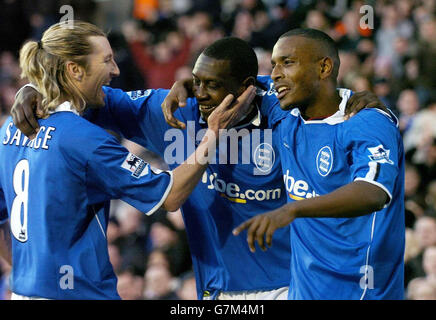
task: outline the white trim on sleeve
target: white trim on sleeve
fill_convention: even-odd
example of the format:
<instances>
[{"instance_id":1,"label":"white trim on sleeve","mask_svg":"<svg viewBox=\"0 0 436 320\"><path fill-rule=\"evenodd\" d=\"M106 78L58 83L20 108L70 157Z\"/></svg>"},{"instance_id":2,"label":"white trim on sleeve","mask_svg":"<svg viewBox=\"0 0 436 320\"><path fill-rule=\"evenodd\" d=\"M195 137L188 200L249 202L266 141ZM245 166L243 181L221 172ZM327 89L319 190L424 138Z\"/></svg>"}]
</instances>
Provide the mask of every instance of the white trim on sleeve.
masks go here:
<instances>
[{"instance_id":1,"label":"white trim on sleeve","mask_svg":"<svg viewBox=\"0 0 436 320\"><path fill-rule=\"evenodd\" d=\"M170 181L166 190L160 201L155 205L152 209L145 213L147 215L151 215L160 208L168 196L170 192L173 185L173 172L171 171L164 171L170 175Z\"/></svg>"},{"instance_id":2,"label":"white trim on sleeve","mask_svg":"<svg viewBox=\"0 0 436 320\"><path fill-rule=\"evenodd\" d=\"M388 189L382 184L376 181L369 179L361 177L359 177L354 180L355 181L364 181L370 183L379 187L384 190L387 194L389 198L389 201L385 204L383 208L386 208L390 204L392 200L392 196Z\"/></svg>"}]
</instances>

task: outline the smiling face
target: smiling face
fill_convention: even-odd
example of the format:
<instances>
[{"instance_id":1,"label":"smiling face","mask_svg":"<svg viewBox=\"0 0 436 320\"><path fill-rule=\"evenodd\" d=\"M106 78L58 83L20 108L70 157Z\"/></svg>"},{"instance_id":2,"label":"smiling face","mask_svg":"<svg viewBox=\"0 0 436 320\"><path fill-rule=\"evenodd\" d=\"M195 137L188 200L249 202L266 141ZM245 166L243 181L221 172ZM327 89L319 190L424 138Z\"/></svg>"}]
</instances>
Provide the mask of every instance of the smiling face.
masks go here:
<instances>
[{"instance_id":1,"label":"smiling face","mask_svg":"<svg viewBox=\"0 0 436 320\"><path fill-rule=\"evenodd\" d=\"M231 73L230 65L230 61L226 60L220 60L209 57L203 54L202 53L196 62L192 73L193 77L193 92L199 104L199 108L202 118L206 121L215 108L217 107L228 94L232 94L236 97L240 95L245 90L245 86L234 78Z\"/></svg>"},{"instance_id":2,"label":"smiling face","mask_svg":"<svg viewBox=\"0 0 436 320\"><path fill-rule=\"evenodd\" d=\"M103 85L109 85L112 78L119 75L119 69L114 59L112 49L107 39L107 38L99 36L92 36L88 38L93 48L92 53L87 56L88 68L82 79L79 83L79 87L85 98L87 104L96 107L104 106L104 94L102 88Z\"/></svg>"},{"instance_id":3,"label":"smiling face","mask_svg":"<svg viewBox=\"0 0 436 320\"><path fill-rule=\"evenodd\" d=\"M272 71L271 76L278 94L278 98L282 109L289 109L292 107L306 108L314 99L317 94L320 87L320 59L323 57L318 54L319 50L318 46L313 40L298 36L280 38L274 47L271 60L272 66Z\"/></svg>"}]
</instances>

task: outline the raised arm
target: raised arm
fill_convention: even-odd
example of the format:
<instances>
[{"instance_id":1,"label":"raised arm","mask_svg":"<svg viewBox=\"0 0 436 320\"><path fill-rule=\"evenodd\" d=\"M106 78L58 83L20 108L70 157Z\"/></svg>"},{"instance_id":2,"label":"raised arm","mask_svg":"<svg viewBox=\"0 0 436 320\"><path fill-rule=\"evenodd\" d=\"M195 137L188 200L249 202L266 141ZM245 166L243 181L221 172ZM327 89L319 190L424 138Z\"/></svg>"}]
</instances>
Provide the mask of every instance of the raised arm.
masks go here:
<instances>
[{"instance_id":1,"label":"raised arm","mask_svg":"<svg viewBox=\"0 0 436 320\"><path fill-rule=\"evenodd\" d=\"M163 145L163 141L164 133L168 128L161 109L161 105L169 90L160 89L138 90L130 92L125 92L119 89L115 89L108 87L103 87L105 95L105 107L98 109L90 109L86 111L83 116L95 124L119 134L122 136L158 153L162 150L158 149ZM38 117L37 113L41 103L42 97L33 87L25 86L17 92L16 98L11 112L15 126L28 137L33 138L39 130Z\"/></svg>"},{"instance_id":2,"label":"raised arm","mask_svg":"<svg viewBox=\"0 0 436 320\"><path fill-rule=\"evenodd\" d=\"M182 205L194 189L208 165L210 159L216 156L215 150L222 129L227 129L232 127L239 122L242 117L247 111L251 103L255 96L255 88L251 86L235 101L233 95L228 95L222 102L213 112L208 119L208 128L200 144L192 155L183 163L173 171L173 186L163 206L167 211L175 211Z\"/></svg>"},{"instance_id":3,"label":"raised arm","mask_svg":"<svg viewBox=\"0 0 436 320\"><path fill-rule=\"evenodd\" d=\"M234 101L234 96L228 96L214 111L208 119L208 128L203 139L195 151L189 158L171 172L154 169L143 160L130 152L118 143L113 137L109 136L99 129L94 127L92 129L99 138L95 145L85 146L76 152L83 154L83 149L88 148L89 157L83 160L87 162L87 172L86 176L89 193L88 195L89 203L99 203L104 200L115 199L120 199L126 202L147 214L152 214L161 206L169 211L175 211L182 205L199 181L211 158L216 156L215 149L219 139L220 129L225 129L233 126L246 113L255 94L255 90L252 86ZM86 140L88 135L82 135L80 138ZM70 152L66 144L64 152Z\"/></svg>"},{"instance_id":4,"label":"raised arm","mask_svg":"<svg viewBox=\"0 0 436 320\"><path fill-rule=\"evenodd\" d=\"M171 126L178 129L185 129L186 125L174 116L174 112L180 107L186 107L186 101L188 97L193 97L192 83L192 78L186 78L188 79L177 80L173 85L168 94L161 105L162 111L164 115L166 122Z\"/></svg>"}]
</instances>

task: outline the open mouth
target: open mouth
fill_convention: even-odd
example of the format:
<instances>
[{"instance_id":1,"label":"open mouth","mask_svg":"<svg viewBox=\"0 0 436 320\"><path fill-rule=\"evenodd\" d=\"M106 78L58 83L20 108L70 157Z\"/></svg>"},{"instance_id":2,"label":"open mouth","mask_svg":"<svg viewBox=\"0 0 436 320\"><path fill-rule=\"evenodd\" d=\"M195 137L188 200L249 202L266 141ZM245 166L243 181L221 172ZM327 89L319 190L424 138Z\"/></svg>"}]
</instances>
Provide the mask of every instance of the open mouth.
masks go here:
<instances>
[{"instance_id":1,"label":"open mouth","mask_svg":"<svg viewBox=\"0 0 436 320\"><path fill-rule=\"evenodd\" d=\"M200 105L199 108L201 112L210 112L216 108L216 106L214 105Z\"/></svg>"},{"instance_id":2,"label":"open mouth","mask_svg":"<svg viewBox=\"0 0 436 320\"><path fill-rule=\"evenodd\" d=\"M107 86L106 87L110 86L110 84L111 80L109 80L105 82L101 85L101 91L103 94L103 96L105 96L103 88L103 86Z\"/></svg>"},{"instance_id":3,"label":"open mouth","mask_svg":"<svg viewBox=\"0 0 436 320\"><path fill-rule=\"evenodd\" d=\"M281 87L276 88L277 94L278 92L277 97L278 99L282 99L290 90L290 88L285 86L281 86Z\"/></svg>"}]
</instances>

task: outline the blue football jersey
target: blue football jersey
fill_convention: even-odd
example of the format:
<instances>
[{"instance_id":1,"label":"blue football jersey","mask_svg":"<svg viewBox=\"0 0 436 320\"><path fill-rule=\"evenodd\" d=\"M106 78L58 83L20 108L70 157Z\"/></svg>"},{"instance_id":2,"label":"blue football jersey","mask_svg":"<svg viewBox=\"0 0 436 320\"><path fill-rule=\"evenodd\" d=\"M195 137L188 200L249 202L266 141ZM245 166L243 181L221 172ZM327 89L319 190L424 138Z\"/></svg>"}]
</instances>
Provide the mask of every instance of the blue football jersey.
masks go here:
<instances>
[{"instance_id":1,"label":"blue football jersey","mask_svg":"<svg viewBox=\"0 0 436 320\"><path fill-rule=\"evenodd\" d=\"M44 120L39 120L41 128L36 138L30 141L14 126L11 119L7 120L0 132L0 182L9 216L11 231L13 264L10 282L12 291L16 294L54 299L119 299L116 288L116 278L109 260L106 236L110 199L120 199L134 206L144 213L151 214L161 206L172 185L172 173L156 170L121 146L112 135L72 112L64 111L54 113Z\"/></svg>"},{"instance_id":2,"label":"blue football jersey","mask_svg":"<svg viewBox=\"0 0 436 320\"><path fill-rule=\"evenodd\" d=\"M378 109L365 109L349 120L344 122L341 110L327 119L307 121L301 117L298 108L288 112L269 110L272 114L274 130L274 141L281 158L284 182L287 194L287 201L292 202L327 194L351 182L361 180L376 185L384 190L390 198L383 210L354 218L297 218L291 224L291 262L289 299L403 299L403 264L405 235L404 214L404 157L402 140L394 120L388 115ZM345 99L341 103L342 108L345 104Z\"/></svg>"},{"instance_id":3,"label":"blue football jersey","mask_svg":"<svg viewBox=\"0 0 436 320\"><path fill-rule=\"evenodd\" d=\"M274 209L286 203L281 174L280 162L272 145L272 132L268 127L268 117L259 115L245 127L235 129L240 136L236 139L229 138L220 144L215 163L209 165L200 182L181 209L183 215L194 268L199 299L209 295L213 297L220 291L269 290L289 286L289 230L283 229L274 234L274 247L266 252L259 250L253 254L249 250L244 236L236 237L232 235L232 230L242 222L260 213ZM178 130L167 125L161 109L161 105L169 90L142 90L126 93L118 89L105 88L106 98L106 107L95 113L88 114L88 119L104 127L112 130L162 156L171 168L175 168L192 153L206 130L206 125L200 116L196 99L188 99L186 107L178 109L175 113L176 117L187 124L186 130ZM257 106L278 104L278 100L272 92L258 89ZM269 78L258 78L262 82L266 82Z\"/></svg>"}]
</instances>

